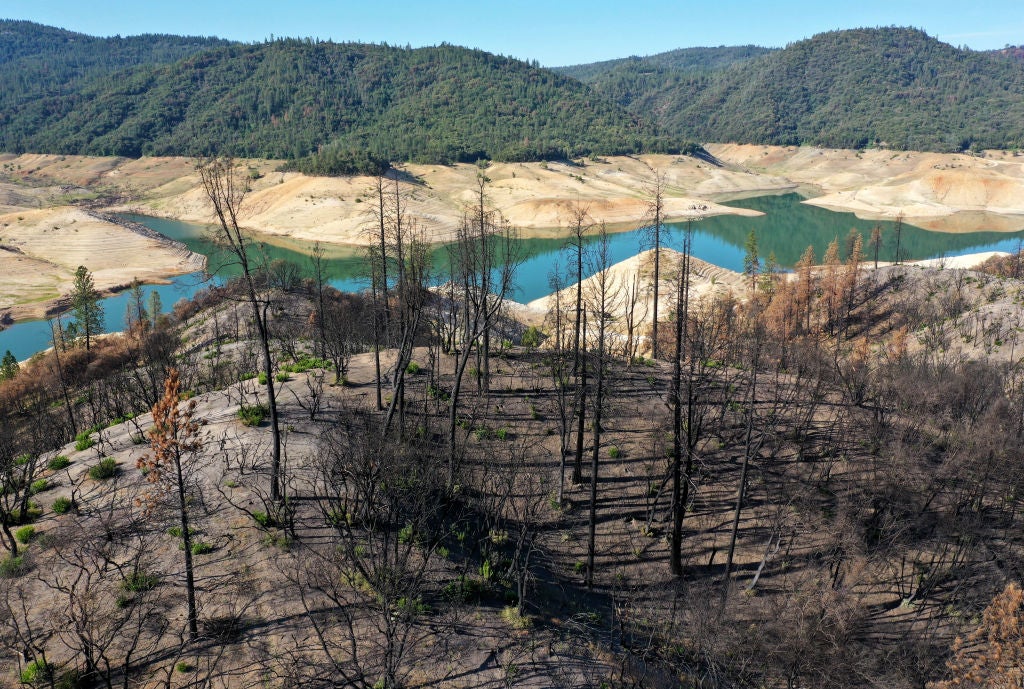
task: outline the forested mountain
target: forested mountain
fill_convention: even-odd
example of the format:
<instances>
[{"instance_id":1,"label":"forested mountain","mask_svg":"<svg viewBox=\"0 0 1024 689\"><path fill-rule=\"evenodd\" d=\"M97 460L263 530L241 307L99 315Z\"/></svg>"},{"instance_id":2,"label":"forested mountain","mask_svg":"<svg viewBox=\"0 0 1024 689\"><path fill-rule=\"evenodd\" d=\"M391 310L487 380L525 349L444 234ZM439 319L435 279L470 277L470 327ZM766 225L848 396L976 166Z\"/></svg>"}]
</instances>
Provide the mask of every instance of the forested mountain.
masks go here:
<instances>
[{"instance_id":1,"label":"forested mountain","mask_svg":"<svg viewBox=\"0 0 1024 689\"><path fill-rule=\"evenodd\" d=\"M307 172L338 173L373 170L389 161L447 162L479 159L534 160L601 154L692 151L691 140L857 147L872 145L940 151L1024 145L1024 62L1012 58L1012 51L977 52L955 48L914 29L860 29L825 33L778 50L750 46L682 49L656 55L548 70L527 62L449 45L415 49L288 39L254 44L165 36L100 39L24 22L3 21L0 32L0 150L107 155L199 155L225 150L241 156L284 158Z\"/></svg>"},{"instance_id":2,"label":"forested mountain","mask_svg":"<svg viewBox=\"0 0 1024 689\"><path fill-rule=\"evenodd\" d=\"M915 29L881 28L829 32L718 70L700 72L637 60L612 64L598 74L581 67L572 68L598 91L637 113L653 116L666 132L684 132L699 140L778 144L811 144L832 147L855 147L878 144L901 148L945 151L989 147L1009 148L1024 145L1024 64L993 53L957 49Z\"/></svg>"},{"instance_id":3,"label":"forested mountain","mask_svg":"<svg viewBox=\"0 0 1024 689\"><path fill-rule=\"evenodd\" d=\"M100 38L25 21L0 20L0 107L4 110L36 98L57 96L81 87L91 80L107 78L120 70L138 65L170 63L204 50L229 43L223 39L166 35L147 35L128 37Z\"/></svg>"},{"instance_id":4,"label":"forested mountain","mask_svg":"<svg viewBox=\"0 0 1024 689\"><path fill-rule=\"evenodd\" d=\"M374 45L285 40L248 45L230 43L165 65L140 64L95 75L74 89L50 89L43 94L26 86L8 97L0 116L0 149L105 155L196 155L225 149L242 156L300 159L319 152L303 166L318 171L344 171L357 161L372 159L441 162L478 159L531 160L569 156L681 150L682 142L661 137L651 125L594 93L580 82L514 59L448 45L413 50ZM21 57L6 62L3 71L10 75L20 71Z\"/></svg>"},{"instance_id":5,"label":"forested mountain","mask_svg":"<svg viewBox=\"0 0 1024 689\"><path fill-rule=\"evenodd\" d=\"M557 72L591 84L597 83L603 85L608 77L626 66L637 65L649 68L662 68L672 70L703 72L715 71L772 52L773 49L750 45L744 46L728 46L684 48L642 57L635 56L592 63L552 68Z\"/></svg>"}]
</instances>

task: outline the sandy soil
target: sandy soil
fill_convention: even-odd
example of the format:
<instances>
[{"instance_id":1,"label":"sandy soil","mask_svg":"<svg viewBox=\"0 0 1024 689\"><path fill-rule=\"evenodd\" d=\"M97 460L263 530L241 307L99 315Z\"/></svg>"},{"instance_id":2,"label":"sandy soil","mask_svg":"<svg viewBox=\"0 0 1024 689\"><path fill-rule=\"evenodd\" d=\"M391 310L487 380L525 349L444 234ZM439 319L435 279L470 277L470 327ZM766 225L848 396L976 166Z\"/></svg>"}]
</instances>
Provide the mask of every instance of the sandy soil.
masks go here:
<instances>
[{"instance_id":1,"label":"sandy soil","mask_svg":"<svg viewBox=\"0 0 1024 689\"><path fill-rule=\"evenodd\" d=\"M496 163L487 168L489 202L526 236L557 237L576 203L586 206L594 219L619 227L636 224L646 211L649 184L655 169L665 174L665 216L679 220L690 214L757 213L723 206L724 200L763 193L810 188L822 194L806 202L867 217L894 217L902 211L908 222L934 231L1024 230L1024 158L993 150L979 156L871 150L861 151L709 143L708 149L722 164L718 166L690 157L659 155L613 157L574 163ZM37 315L63 291L77 262L86 262L103 288L126 284L135 276L148 281L193 269L194 258L185 262L137 236L117 241L128 233L111 225L97 232L90 224L87 236L67 231L75 212L64 204L101 195L117 200L110 210L128 210L199 223L212 221L192 160L183 158L104 158L45 155L0 155L0 210L8 227L0 227L0 242L24 253L3 252L0 263L13 277L0 295L0 309L19 305L18 316ZM329 244L366 245L374 223L374 179L366 177L330 178L275 171L280 161L239 161L251 187L243 214L246 227L283 242L318 240ZM473 199L477 169L474 165L407 165L402 169L408 214L429 241L448 241ZM65 228L60 242L51 241L57 226ZM23 227L9 218L34 218Z\"/></svg>"},{"instance_id":2,"label":"sandy soil","mask_svg":"<svg viewBox=\"0 0 1024 689\"><path fill-rule=\"evenodd\" d=\"M984 263L991 258L998 256L1010 256L1008 252L992 251L988 252L981 252L954 257L945 257L916 261L912 264L924 267L935 267L947 269L972 269Z\"/></svg>"},{"instance_id":3,"label":"sandy soil","mask_svg":"<svg viewBox=\"0 0 1024 689\"><path fill-rule=\"evenodd\" d=\"M653 314L653 253L652 249L615 264L607 270L609 297L606 310L612 315L608 326L614 346L635 348L635 354L649 354L648 334ZM744 287L743 275L692 257L690 275L690 303L697 303L706 298L731 291L741 293ZM559 300L564 311L570 311L575 300L576 288L575 283L560 292L525 303L508 302L508 308L517 320L551 332L553 324L550 316ZM662 249L661 254L661 278L659 282L659 322L663 322L676 306L676 279L682 254L672 249ZM583 280L583 298L589 303L596 303L600 287L600 275L595 275ZM634 329L633 336L629 335L629 316L631 311Z\"/></svg>"},{"instance_id":4,"label":"sandy soil","mask_svg":"<svg viewBox=\"0 0 1024 689\"><path fill-rule=\"evenodd\" d=\"M694 213L697 205L703 215L729 213L756 215L754 211L727 208L706 198L722 189L750 190L766 182L751 175L713 168L693 159L662 156L619 158L577 165L563 163L493 164L488 169L488 202L526 236L558 236L558 226L566 223L576 202L588 207L593 220L618 225L637 222L645 213L647 202L646 186L655 167L666 171L666 216L680 220ZM311 177L295 173L271 172L253 182L245 214L246 225L265 234L286 236L293 239L355 245L368 244L374 224L375 180L368 177L337 178ZM463 213L472 205L477 167L462 164L453 166L407 165L402 170L414 182L403 187L408 196L407 212L430 241L451 241ZM208 204L194 177L149 191L141 200L125 206L133 210L200 223L210 222ZM770 181L771 190L787 187L784 179ZM709 184L706 173L710 168L720 180ZM179 193L181 186L191 187Z\"/></svg>"},{"instance_id":5,"label":"sandy soil","mask_svg":"<svg viewBox=\"0 0 1024 689\"><path fill-rule=\"evenodd\" d=\"M0 292L0 312L17 319L42 317L71 289L75 268L84 264L92 273L97 289L104 291L125 287L134 277L147 282L158 282L168 276L201 270L204 264L204 257L183 250L177 246L137 234L121 226L95 218L82 210L66 206L38 210L23 210L0 215L0 275L4 275Z\"/></svg>"},{"instance_id":6,"label":"sandy soil","mask_svg":"<svg viewBox=\"0 0 1024 689\"><path fill-rule=\"evenodd\" d=\"M625 156L572 163L495 163L488 168L490 203L527 235L554 236L576 201L588 206L594 219L612 224L635 223L644 213L651 175L656 168L665 174L668 218L683 219L694 204L707 206L703 214L737 212L713 201L774 191L812 189L821 193L807 202L872 218L893 218L900 212L915 225L938 231L1024 230L1024 158L1004 151L986 151L982 156L879 150L863 151L709 143L706 148L723 164L718 166L690 157L661 155ZM44 155L0 156L1 174L22 184L14 193L0 186L0 205L38 207L40 194L50 199L83 187L116 194L126 200L119 207L203 224L211 218L189 158L144 158L139 160ZM280 161L239 161L252 180L245 224L263 233L343 244L365 244L372 221L373 180L365 177L323 178L274 171ZM402 170L411 181L408 211L432 242L449 239L464 210L471 204L477 167L464 165L407 165ZM50 187L47 194L30 187Z\"/></svg>"},{"instance_id":7,"label":"sandy soil","mask_svg":"<svg viewBox=\"0 0 1024 689\"><path fill-rule=\"evenodd\" d=\"M665 173L666 216L671 219L685 219L697 205L703 215L727 213L757 214L750 210L728 208L711 200L712 195L784 190L795 186L784 178L719 167L688 157L651 155L564 163L496 163L487 168L489 203L528 236L554 236L557 226L566 222L571 208L577 201L588 207L595 221L618 225L637 222L646 211L648 185L655 168ZM251 229L301 240L360 245L367 243L373 220L374 179L366 177L330 178L275 172L278 161L240 161L250 178L251 191L246 202L245 223ZM140 160L30 155L16 157L0 156L5 172L25 185L83 185L123 197L113 210L129 210L199 223L211 221L209 207L189 160L168 158L145 158ZM409 196L407 211L432 242L450 240L463 213L472 203L477 168L472 165L406 165L402 175L414 182L404 186Z\"/></svg>"},{"instance_id":8,"label":"sandy soil","mask_svg":"<svg viewBox=\"0 0 1024 689\"><path fill-rule=\"evenodd\" d=\"M975 231L982 229L1013 231L1024 229L1024 157L1001 151L987 151L982 155L928 153L871 149L863 151L822 149L811 147L782 147L728 144L709 144L706 149L726 164L752 173L783 177L795 183L818 186L824 194L806 202L838 211L851 211L865 218L893 218L901 212L914 225L940 231Z\"/></svg>"}]
</instances>

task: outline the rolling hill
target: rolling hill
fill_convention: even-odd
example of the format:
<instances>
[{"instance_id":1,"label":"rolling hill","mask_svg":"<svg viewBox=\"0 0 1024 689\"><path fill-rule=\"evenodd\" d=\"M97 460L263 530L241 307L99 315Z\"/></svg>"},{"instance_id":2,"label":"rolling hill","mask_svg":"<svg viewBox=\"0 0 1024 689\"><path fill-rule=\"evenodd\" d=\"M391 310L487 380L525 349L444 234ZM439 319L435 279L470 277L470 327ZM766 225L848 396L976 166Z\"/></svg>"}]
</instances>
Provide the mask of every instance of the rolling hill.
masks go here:
<instances>
[{"instance_id":1,"label":"rolling hill","mask_svg":"<svg viewBox=\"0 0 1024 689\"><path fill-rule=\"evenodd\" d=\"M207 49L228 44L223 39L167 35L146 35L127 37L100 38L25 21L0 20L0 112L36 99L47 99L70 93L94 81L108 80L122 70L137 66L167 64Z\"/></svg>"},{"instance_id":2,"label":"rolling hill","mask_svg":"<svg viewBox=\"0 0 1024 689\"><path fill-rule=\"evenodd\" d=\"M195 155L227 150L239 156L300 159L317 153L303 164L319 172L336 172L377 160L448 162L480 159L531 160L589 155L681 150L684 142L660 136L653 126L590 90L580 82L521 61L449 45L416 49L351 43L341 44L288 39L255 44L222 44L171 62L158 60L175 52L170 47L131 59L98 61L77 73L50 80L44 89L14 82L24 63L35 64L41 51L17 50L0 65L11 87L0 115L0 149L13 152L38 151L72 154L117 155ZM78 47L63 32L52 31L49 42L74 52ZM39 35L40 29L9 23L4 27L12 35L23 29ZM84 48L90 55L113 49L116 42L98 50L87 41ZM178 52L193 44L183 41Z\"/></svg>"},{"instance_id":3,"label":"rolling hill","mask_svg":"<svg viewBox=\"0 0 1024 689\"><path fill-rule=\"evenodd\" d=\"M159 36L96 38L24 22L2 21L0 31L0 151L121 156L233 154L238 156L288 159L292 168L319 174L371 172L392 161L447 163L487 158L508 161L543 160L613 154L698 152L696 141L862 148L868 146L938 151L1024 147L1024 64L1005 51L978 52L955 48L914 29L890 28L833 31L776 50L751 46L682 49L653 55L548 70L531 63L446 44L414 49L378 45L286 39L244 45L210 38Z\"/></svg>"},{"instance_id":4,"label":"rolling hill","mask_svg":"<svg viewBox=\"0 0 1024 689\"><path fill-rule=\"evenodd\" d=\"M820 34L782 49L743 59L733 52L733 61L722 68L698 70L659 56L570 68L566 71L586 79L594 89L635 112L653 116L665 132L685 132L696 140L787 145L809 144L837 148L883 145L895 148L942 151L988 148L1015 148L1024 145L1024 64L997 52L979 52L955 48L912 28L881 28L837 31Z\"/></svg>"}]
</instances>

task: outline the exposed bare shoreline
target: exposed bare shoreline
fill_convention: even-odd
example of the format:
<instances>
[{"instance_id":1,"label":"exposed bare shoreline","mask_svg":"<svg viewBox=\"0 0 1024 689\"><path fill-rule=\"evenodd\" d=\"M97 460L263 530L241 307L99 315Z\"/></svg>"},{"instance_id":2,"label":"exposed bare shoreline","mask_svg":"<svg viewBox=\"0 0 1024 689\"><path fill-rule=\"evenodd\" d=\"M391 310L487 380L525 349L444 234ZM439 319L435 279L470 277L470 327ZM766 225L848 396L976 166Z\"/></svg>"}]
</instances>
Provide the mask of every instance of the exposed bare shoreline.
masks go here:
<instances>
[{"instance_id":1,"label":"exposed bare shoreline","mask_svg":"<svg viewBox=\"0 0 1024 689\"><path fill-rule=\"evenodd\" d=\"M617 231L634 226L646 212L649 185L656 169L664 175L665 215L669 221L716 214L758 215L755 211L728 207L727 201L759 195L797 191L809 196L807 203L868 218L893 218L902 213L907 222L930 230L956 232L979 230L1014 231L1024 229L1024 157L993 150L979 156L878 150L856 151L709 143L706 147L719 164L682 156L653 155L616 157L570 163L495 163L487 168L489 202L527 237L558 237L576 203L589 209L591 217ZM45 316L67 291L74 268L81 263L93 271L99 289L110 290L129 284L134 277L150 282L202 268L202 258L113 218L109 213L130 211L200 224L210 223L209 210L191 160L182 158L147 158L137 159L0 154L6 175L0 179L0 269L5 276L0 294L0 315L19 319ZM315 241L349 248L369 243L374 179L365 177L329 178L277 172L278 161L240 161L252 185L243 222L267 240L292 245ZM408 213L428 241L450 241L465 209L471 204L477 168L472 165L409 165L402 167L407 183ZM90 195L118 199L94 213L68 204Z\"/></svg>"}]
</instances>

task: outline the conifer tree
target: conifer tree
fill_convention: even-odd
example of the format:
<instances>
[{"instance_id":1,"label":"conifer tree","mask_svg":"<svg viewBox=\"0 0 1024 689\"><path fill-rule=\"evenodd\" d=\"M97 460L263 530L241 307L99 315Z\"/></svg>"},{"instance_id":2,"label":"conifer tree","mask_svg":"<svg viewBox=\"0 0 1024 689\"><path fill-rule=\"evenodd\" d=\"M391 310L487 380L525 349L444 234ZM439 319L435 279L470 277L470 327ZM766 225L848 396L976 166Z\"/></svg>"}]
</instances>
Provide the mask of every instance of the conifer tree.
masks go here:
<instances>
[{"instance_id":1,"label":"conifer tree","mask_svg":"<svg viewBox=\"0 0 1024 689\"><path fill-rule=\"evenodd\" d=\"M163 309L160 294L155 290L151 290L149 297L148 314L152 321L153 328L156 328Z\"/></svg>"},{"instance_id":2,"label":"conifer tree","mask_svg":"<svg viewBox=\"0 0 1024 689\"><path fill-rule=\"evenodd\" d=\"M149 319L145 304L145 300L142 288L142 283L135 277L131 284L128 304L126 308L125 321L126 331L130 331L137 328L143 332L149 327Z\"/></svg>"},{"instance_id":3,"label":"conifer tree","mask_svg":"<svg viewBox=\"0 0 1024 689\"><path fill-rule=\"evenodd\" d=\"M750 287L752 293L756 290L757 279L760 272L760 262L757 239L755 232L752 228L743 247L745 251L743 264L744 268L744 275L748 278Z\"/></svg>"},{"instance_id":4,"label":"conifer tree","mask_svg":"<svg viewBox=\"0 0 1024 689\"><path fill-rule=\"evenodd\" d=\"M9 349L5 353L0 363L0 381L4 380L8 380L12 378L17 374L19 367L17 360Z\"/></svg>"},{"instance_id":5,"label":"conifer tree","mask_svg":"<svg viewBox=\"0 0 1024 689\"><path fill-rule=\"evenodd\" d=\"M91 347L91 342L97 335L103 332L104 326L104 313L99 294L95 288L92 275L85 266L80 266L76 269L71 297L71 306L74 317L74 334L83 337L87 352Z\"/></svg>"}]
</instances>

